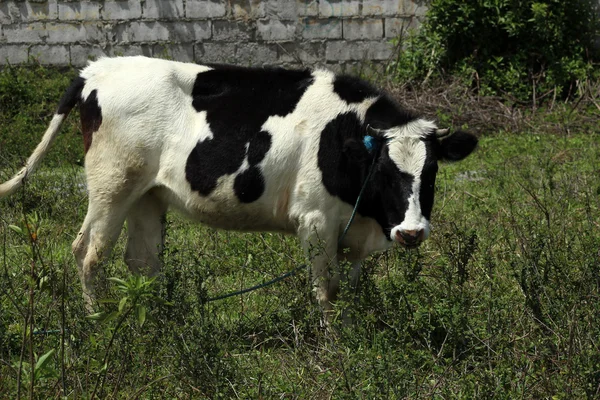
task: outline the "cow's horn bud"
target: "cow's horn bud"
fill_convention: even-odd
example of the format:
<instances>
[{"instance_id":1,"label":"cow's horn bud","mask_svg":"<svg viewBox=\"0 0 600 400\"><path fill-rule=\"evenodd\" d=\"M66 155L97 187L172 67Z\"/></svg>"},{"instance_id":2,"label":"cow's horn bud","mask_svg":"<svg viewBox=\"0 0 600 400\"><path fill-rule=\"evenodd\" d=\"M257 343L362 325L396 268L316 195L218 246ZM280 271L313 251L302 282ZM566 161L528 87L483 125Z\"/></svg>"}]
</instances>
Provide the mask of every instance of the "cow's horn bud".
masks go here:
<instances>
[{"instance_id":1,"label":"cow's horn bud","mask_svg":"<svg viewBox=\"0 0 600 400\"><path fill-rule=\"evenodd\" d=\"M435 132L435 136L438 138L442 138L446 136L450 133L450 130L446 128L444 129L436 129Z\"/></svg>"},{"instance_id":2,"label":"cow's horn bud","mask_svg":"<svg viewBox=\"0 0 600 400\"><path fill-rule=\"evenodd\" d=\"M369 125L366 126L368 132L374 135L378 135L379 136L384 134L386 132L383 130L374 128Z\"/></svg>"}]
</instances>

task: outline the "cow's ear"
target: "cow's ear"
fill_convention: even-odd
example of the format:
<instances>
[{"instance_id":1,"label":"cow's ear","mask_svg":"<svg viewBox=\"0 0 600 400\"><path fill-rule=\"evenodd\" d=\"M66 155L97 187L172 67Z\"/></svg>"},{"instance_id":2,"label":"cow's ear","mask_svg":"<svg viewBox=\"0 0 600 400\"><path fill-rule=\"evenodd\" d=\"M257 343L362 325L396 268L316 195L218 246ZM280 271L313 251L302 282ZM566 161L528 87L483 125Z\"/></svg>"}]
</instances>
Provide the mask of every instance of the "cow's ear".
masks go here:
<instances>
[{"instance_id":1,"label":"cow's ear","mask_svg":"<svg viewBox=\"0 0 600 400\"><path fill-rule=\"evenodd\" d=\"M477 147L478 139L473 135L469 133L461 131L458 131L451 135L440 140L440 153L439 158L444 160L453 161L458 161L467 157Z\"/></svg>"}]
</instances>

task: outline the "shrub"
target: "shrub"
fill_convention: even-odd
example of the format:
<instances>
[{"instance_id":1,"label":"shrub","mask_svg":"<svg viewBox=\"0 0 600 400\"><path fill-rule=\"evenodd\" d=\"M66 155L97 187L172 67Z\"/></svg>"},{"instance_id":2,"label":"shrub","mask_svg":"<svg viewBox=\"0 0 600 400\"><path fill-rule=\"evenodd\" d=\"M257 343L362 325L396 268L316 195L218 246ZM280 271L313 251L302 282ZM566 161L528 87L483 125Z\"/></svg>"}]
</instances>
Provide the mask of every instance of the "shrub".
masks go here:
<instances>
[{"instance_id":1,"label":"shrub","mask_svg":"<svg viewBox=\"0 0 600 400\"><path fill-rule=\"evenodd\" d=\"M31 66L10 66L0 69L0 168L15 169L21 167L23 162L27 159L41 139L57 107L61 97L73 78L77 75L77 71L71 68L65 69L49 68L38 65ZM83 156L83 147L79 133L77 116L73 115L66 120L61 130L64 134L56 141L46 159L44 164L56 166L65 163L75 164L80 162ZM72 114L77 114L77 109Z\"/></svg>"},{"instance_id":2,"label":"shrub","mask_svg":"<svg viewBox=\"0 0 600 400\"><path fill-rule=\"evenodd\" d=\"M477 1L433 0L422 28L403 43L404 48L394 66L399 80L422 80L433 74L457 74L471 84L483 94L509 94L519 100L528 100L548 93L557 89L557 96L568 97L575 94L575 83L591 76L597 47L593 44L598 32L598 17L597 2L590 0L541 0L531 1L509 0L481 0Z\"/></svg>"}]
</instances>

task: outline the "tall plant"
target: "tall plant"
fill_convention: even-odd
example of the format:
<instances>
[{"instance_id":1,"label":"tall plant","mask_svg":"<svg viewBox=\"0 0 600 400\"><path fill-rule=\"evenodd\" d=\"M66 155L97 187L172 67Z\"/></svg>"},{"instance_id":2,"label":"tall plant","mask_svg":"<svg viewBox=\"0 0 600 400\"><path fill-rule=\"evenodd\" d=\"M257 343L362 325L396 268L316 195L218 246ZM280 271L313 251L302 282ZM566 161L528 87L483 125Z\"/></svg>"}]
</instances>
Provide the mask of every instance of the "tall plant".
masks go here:
<instances>
[{"instance_id":1,"label":"tall plant","mask_svg":"<svg viewBox=\"0 0 600 400\"><path fill-rule=\"evenodd\" d=\"M593 0L537 0L533 1L515 0L432 0L426 19L418 32L406 40L395 68L400 79L423 79L433 74L458 74L468 79L477 88L485 94L509 94L518 100L530 100L552 92L564 98L575 94L576 82L589 78L594 72L594 60L598 59L598 45L594 43L600 32L598 28L598 2Z\"/></svg>"}]
</instances>

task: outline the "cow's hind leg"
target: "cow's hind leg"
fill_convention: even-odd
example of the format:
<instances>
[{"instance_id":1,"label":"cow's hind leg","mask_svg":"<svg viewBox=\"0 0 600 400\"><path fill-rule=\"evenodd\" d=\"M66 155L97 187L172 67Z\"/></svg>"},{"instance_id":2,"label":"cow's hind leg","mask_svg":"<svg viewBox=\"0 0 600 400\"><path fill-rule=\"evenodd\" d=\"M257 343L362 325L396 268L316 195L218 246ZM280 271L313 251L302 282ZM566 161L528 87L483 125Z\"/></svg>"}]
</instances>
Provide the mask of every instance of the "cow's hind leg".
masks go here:
<instances>
[{"instance_id":1,"label":"cow's hind leg","mask_svg":"<svg viewBox=\"0 0 600 400\"><path fill-rule=\"evenodd\" d=\"M96 148L92 147L86 156L86 170L89 198L88 211L81 229L73 245L73 252L77 262L86 308L92 312L95 299L94 283L101 261L109 256L122 229L126 217L132 205L143 196L146 191L145 187L151 178L144 168L143 160L123 152L114 154L113 147L105 146L99 139Z\"/></svg>"},{"instance_id":2,"label":"cow's hind leg","mask_svg":"<svg viewBox=\"0 0 600 400\"><path fill-rule=\"evenodd\" d=\"M165 224L166 205L151 191L147 193L132 206L127 216L127 227L128 237L125 255L125 261L132 273L137 274L145 274L149 276L154 276L159 272L161 264L160 257L163 248L163 244Z\"/></svg>"},{"instance_id":3,"label":"cow's hind leg","mask_svg":"<svg viewBox=\"0 0 600 400\"><path fill-rule=\"evenodd\" d=\"M83 225L77 237L73 243L72 248L77 264L83 292L83 296L86 308L88 312L92 312L95 300L95 280L100 262L109 255L120 233L124 222L126 210L122 209L124 205L110 204L104 204L101 202L96 202L91 199Z\"/></svg>"}]
</instances>

